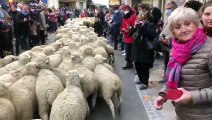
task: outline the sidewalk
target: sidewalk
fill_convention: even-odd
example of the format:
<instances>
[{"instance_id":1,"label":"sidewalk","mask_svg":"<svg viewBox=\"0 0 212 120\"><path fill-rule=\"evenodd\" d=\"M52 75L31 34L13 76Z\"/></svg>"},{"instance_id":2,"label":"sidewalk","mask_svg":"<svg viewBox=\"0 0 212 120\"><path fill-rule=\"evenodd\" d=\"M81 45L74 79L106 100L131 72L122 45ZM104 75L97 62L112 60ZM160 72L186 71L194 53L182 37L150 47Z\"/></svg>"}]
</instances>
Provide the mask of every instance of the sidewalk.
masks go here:
<instances>
[{"instance_id":1,"label":"sidewalk","mask_svg":"<svg viewBox=\"0 0 212 120\"><path fill-rule=\"evenodd\" d=\"M171 101L167 101L164 105L162 110L156 110L153 105L154 101L158 95L158 93L163 86L164 84L158 82L161 80L162 80L162 76L163 72L162 67L163 67L163 63L161 59L157 60L155 60L155 64L153 68L151 69L149 83L149 88L145 90L139 90L139 85L136 85L137 90L141 99L141 100L143 103L147 113L150 119L151 120L176 120L176 116L175 112L174 107L171 103ZM135 81L138 79L137 74L135 77Z\"/></svg>"}]
</instances>

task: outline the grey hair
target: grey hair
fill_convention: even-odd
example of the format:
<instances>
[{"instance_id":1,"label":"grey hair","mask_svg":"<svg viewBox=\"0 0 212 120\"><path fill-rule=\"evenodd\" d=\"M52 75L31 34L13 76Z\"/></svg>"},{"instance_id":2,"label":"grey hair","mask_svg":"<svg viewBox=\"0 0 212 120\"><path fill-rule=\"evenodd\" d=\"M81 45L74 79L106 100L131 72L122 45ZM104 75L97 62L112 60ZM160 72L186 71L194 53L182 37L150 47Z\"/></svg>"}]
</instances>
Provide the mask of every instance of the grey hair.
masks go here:
<instances>
[{"instance_id":1,"label":"grey hair","mask_svg":"<svg viewBox=\"0 0 212 120\"><path fill-rule=\"evenodd\" d=\"M194 24L198 26L198 27L202 27L202 25L200 21L200 19L197 13L197 12L190 8L182 7L178 7L178 8L174 10L171 14L168 19L168 24L169 28L172 32L173 28L173 26L180 20L190 20L194 22Z\"/></svg>"}]
</instances>

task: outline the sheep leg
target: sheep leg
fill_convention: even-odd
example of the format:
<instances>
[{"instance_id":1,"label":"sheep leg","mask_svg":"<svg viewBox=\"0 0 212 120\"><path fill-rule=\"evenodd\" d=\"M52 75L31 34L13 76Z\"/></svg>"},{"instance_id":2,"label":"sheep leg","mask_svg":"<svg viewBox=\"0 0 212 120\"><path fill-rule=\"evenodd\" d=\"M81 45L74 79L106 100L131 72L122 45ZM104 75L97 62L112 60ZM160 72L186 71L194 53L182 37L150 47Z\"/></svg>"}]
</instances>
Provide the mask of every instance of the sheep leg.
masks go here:
<instances>
[{"instance_id":1,"label":"sheep leg","mask_svg":"<svg viewBox=\"0 0 212 120\"><path fill-rule=\"evenodd\" d=\"M92 109L94 110L96 103L98 91L97 87L94 91L93 95L92 96Z\"/></svg>"},{"instance_id":2,"label":"sheep leg","mask_svg":"<svg viewBox=\"0 0 212 120\"><path fill-rule=\"evenodd\" d=\"M114 105L111 99L107 100L106 101L110 108L112 115L113 119L115 119L115 114Z\"/></svg>"},{"instance_id":3,"label":"sheep leg","mask_svg":"<svg viewBox=\"0 0 212 120\"><path fill-rule=\"evenodd\" d=\"M39 114L42 120L49 120L49 115L48 117L49 114L48 113L50 110L50 106L47 104L40 104L39 102Z\"/></svg>"},{"instance_id":4,"label":"sheep leg","mask_svg":"<svg viewBox=\"0 0 212 120\"><path fill-rule=\"evenodd\" d=\"M122 97L121 93L122 95L121 88L119 88L117 92L116 91L117 97L119 102L118 109L117 108L119 115L121 111L122 100L123 101Z\"/></svg>"},{"instance_id":5,"label":"sheep leg","mask_svg":"<svg viewBox=\"0 0 212 120\"><path fill-rule=\"evenodd\" d=\"M112 57L112 62L114 65L115 59L114 53L113 52Z\"/></svg>"}]
</instances>

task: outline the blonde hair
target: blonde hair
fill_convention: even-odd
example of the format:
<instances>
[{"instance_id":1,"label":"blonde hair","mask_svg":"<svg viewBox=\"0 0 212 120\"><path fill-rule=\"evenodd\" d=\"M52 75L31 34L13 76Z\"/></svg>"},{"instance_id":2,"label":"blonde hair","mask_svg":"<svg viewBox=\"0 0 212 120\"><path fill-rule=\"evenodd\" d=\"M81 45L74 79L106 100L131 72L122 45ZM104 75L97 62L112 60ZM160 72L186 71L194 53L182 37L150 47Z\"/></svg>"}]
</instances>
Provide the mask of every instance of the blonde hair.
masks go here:
<instances>
[{"instance_id":1,"label":"blonde hair","mask_svg":"<svg viewBox=\"0 0 212 120\"><path fill-rule=\"evenodd\" d=\"M182 7L178 7L178 8L174 10L171 14L168 19L168 25L170 30L172 30L174 25L180 20L190 20L194 22L194 24L198 26L198 27L202 27L202 23L201 25L199 14L198 16L197 12L190 8Z\"/></svg>"}]
</instances>

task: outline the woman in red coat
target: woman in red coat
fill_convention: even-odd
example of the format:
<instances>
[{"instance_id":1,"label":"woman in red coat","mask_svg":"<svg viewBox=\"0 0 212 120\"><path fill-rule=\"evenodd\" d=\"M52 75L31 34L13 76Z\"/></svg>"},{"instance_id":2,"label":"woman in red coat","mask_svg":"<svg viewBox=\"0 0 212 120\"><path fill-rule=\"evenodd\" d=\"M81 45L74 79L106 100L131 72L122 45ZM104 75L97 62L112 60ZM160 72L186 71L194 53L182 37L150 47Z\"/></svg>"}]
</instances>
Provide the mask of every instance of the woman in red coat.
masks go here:
<instances>
[{"instance_id":1,"label":"woman in red coat","mask_svg":"<svg viewBox=\"0 0 212 120\"><path fill-rule=\"evenodd\" d=\"M122 67L124 70L132 68L133 66L131 59L131 52L132 48L133 38L128 35L130 28L133 27L136 19L136 13L133 12L129 5L125 5L123 8L124 13L122 21L121 34L125 35L124 36L124 39L125 47L126 56L125 60L127 61L126 65L123 67Z\"/></svg>"}]
</instances>

